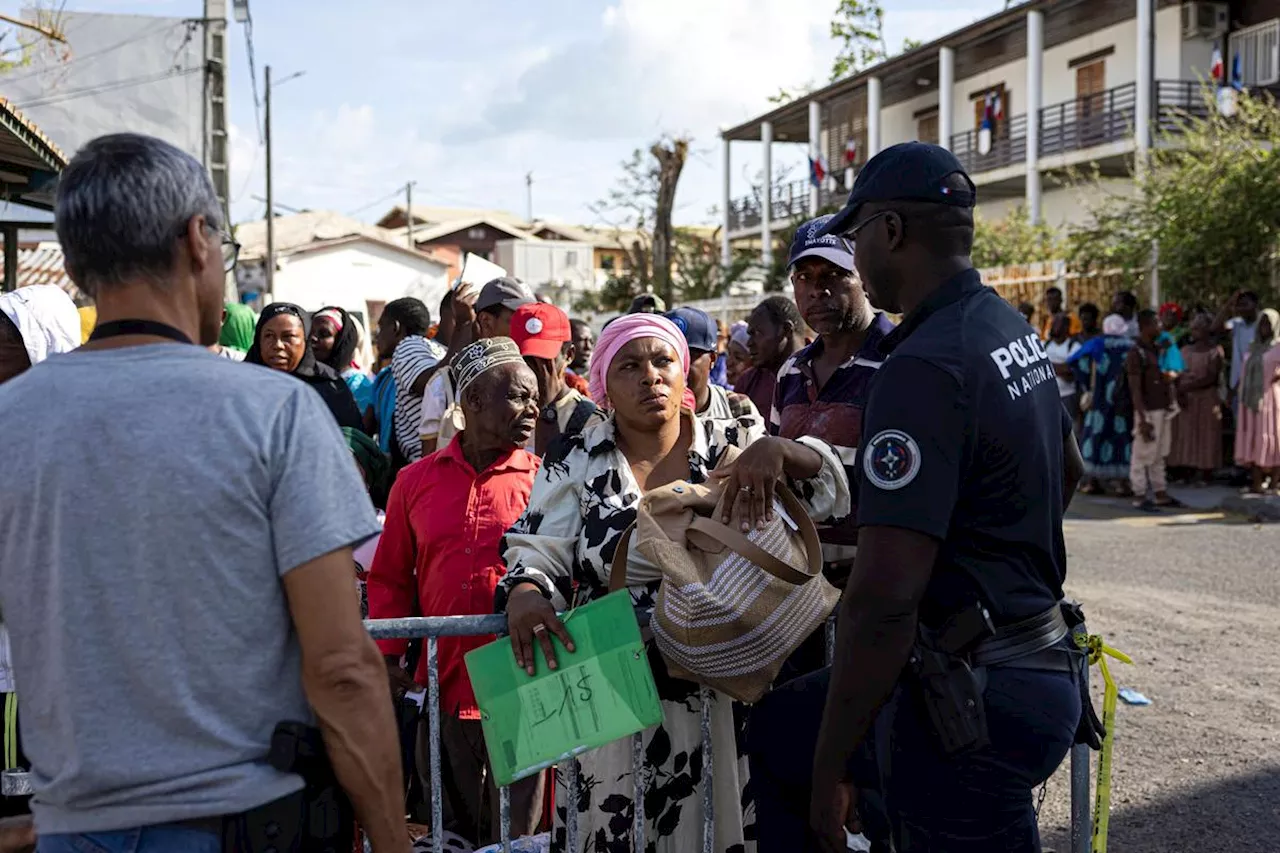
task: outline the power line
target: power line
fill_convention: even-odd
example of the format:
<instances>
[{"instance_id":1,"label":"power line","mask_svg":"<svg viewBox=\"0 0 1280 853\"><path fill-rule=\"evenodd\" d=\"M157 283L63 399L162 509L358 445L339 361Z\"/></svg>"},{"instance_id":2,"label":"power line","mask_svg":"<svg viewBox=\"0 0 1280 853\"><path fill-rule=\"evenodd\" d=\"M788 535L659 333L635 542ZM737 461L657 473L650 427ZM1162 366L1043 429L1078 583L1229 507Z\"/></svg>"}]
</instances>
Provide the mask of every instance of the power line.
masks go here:
<instances>
[{"instance_id":1,"label":"power line","mask_svg":"<svg viewBox=\"0 0 1280 853\"><path fill-rule=\"evenodd\" d=\"M203 71L199 66L171 70L162 73L121 80L110 83L70 90L47 97L15 105L19 110L58 104L77 99L161 81L168 79L186 76Z\"/></svg>"},{"instance_id":2,"label":"power line","mask_svg":"<svg viewBox=\"0 0 1280 853\"><path fill-rule=\"evenodd\" d=\"M347 216L355 216L367 210L392 199L400 196L404 192L404 187L400 186L394 191L369 203L349 212Z\"/></svg>"},{"instance_id":3,"label":"power line","mask_svg":"<svg viewBox=\"0 0 1280 853\"><path fill-rule=\"evenodd\" d=\"M188 25L188 21L180 21L175 23L164 22L158 27L144 31L114 45L79 56L73 56L65 62L54 63L32 71L16 75L0 77L0 83L9 84L56 71L62 71L75 64L105 55L142 40L161 33L164 29L176 29L176 27Z\"/></svg>"},{"instance_id":4,"label":"power line","mask_svg":"<svg viewBox=\"0 0 1280 853\"><path fill-rule=\"evenodd\" d=\"M261 112L261 101L257 83L256 63L253 38L253 24L248 2L246 0L244 7L245 18L243 24L246 41L246 48L255 112L255 126L259 135L259 145L263 144L264 139Z\"/></svg>"}]
</instances>

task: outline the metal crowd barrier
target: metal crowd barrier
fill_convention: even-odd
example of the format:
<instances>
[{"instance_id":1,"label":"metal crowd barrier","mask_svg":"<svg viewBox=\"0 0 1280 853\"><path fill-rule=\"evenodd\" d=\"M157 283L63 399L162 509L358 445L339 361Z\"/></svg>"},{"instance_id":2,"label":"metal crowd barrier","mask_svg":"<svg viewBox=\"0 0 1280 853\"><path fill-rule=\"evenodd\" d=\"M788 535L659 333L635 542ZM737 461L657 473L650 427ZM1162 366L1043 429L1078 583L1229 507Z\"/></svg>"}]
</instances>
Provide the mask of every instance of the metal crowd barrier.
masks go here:
<instances>
[{"instance_id":1,"label":"metal crowd barrier","mask_svg":"<svg viewBox=\"0 0 1280 853\"><path fill-rule=\"evenodd\" d=\"M431 617L369 620L365 624L373 639L425 639L428 678L426 702L429 722L431 798L431 832L433 853L443 851L442 783L441 779L438 638L500 634L506 631L506 616L500 615ZM1088 746L1075 745L1070 752L1070 853L1089 853L1091 844L1090 785L1091 754ZM702 852L713 853L714 839L713 754L709 687L701 689L701 735L704 760L701 792L703 808ZM644 762L643 735L632 736L634 800L632 851L642 853L646 846L644 797L651 769ZM576 801L578 790L577 761L571 758L558 767L566 776L566 846L569 853L580 850ZM29 773L6 770L0 777L0 793L8 797L31 794ZM511 804L509 787L500 789L500 838L504 853L511 853ZM835 616L826 624L826 659L830 664L835 648ZM636 611L642 627L648 623L650 611Z\"/></svg>"}]
</instances>

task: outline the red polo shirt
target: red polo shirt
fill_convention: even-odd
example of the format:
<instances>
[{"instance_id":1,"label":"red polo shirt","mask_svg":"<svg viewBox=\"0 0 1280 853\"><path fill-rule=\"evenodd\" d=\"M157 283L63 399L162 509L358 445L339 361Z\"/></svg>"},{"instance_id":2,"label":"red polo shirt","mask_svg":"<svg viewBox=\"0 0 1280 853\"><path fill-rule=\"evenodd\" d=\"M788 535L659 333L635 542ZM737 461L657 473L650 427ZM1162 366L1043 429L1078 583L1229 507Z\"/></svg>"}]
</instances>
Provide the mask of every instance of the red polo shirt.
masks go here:
<instances>
[{"instance_id":1,"label":"red polo shirt","mask_svg":"<svg viewBox=\"0 0 1280 853\"><path fill-rule=\"evenodd\" d=\"M499 551L501 538L526 509L540 459L522 449L515 450L478 475L464 458L460 445L461 432L443 449L402 470L390 493L384 530L368 577L369 618L395 618L413 615L415 598L422 616L449 616L493 613L495 586L506 570ZM438 640L441 710L464 719L480 718L463 659L464 654L495 639L491 636L445 637ZM405 653L407 640L384 640L377 643L385 656ZM423 653L414 680L427 685L427 656Z\"/></svg>"}]
</instances>

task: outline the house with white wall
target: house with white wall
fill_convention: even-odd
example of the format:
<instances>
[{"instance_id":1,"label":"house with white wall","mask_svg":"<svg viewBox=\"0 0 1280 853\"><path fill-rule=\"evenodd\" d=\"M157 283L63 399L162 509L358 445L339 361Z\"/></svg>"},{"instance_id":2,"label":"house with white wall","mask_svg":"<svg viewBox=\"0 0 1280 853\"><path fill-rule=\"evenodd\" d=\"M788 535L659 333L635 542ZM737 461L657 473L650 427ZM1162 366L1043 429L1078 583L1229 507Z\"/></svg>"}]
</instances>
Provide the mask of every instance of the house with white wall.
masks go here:
<instances>
[{"instance_id":1,"label":"house with white wall","mask_svg":"<svg viewBox=\"0 0 1280 853\"><path fill-rule=\"evenodd\" d=\"M236 227L236 239L243 245L236 273L238 290L258 307L275 301L292 302L309 312L334 304L358 316L371 330L388 302L408 295L421 299L435 316L438 306L449 285L448 265L393 238L387 231L329 211L312 211L275 219L273 240L276 267L272 293L265 293L265 222L246 223Z\"/></svg>"},{"instance_id":2,"label":"house with white wall","mask_svg":"<svg viewBox=\"0 0 1280 853\"><path fill-rule=\"evenodd\" d=\"M1135 157L1176 126L1177 115L1205 110L1204 89L1217 50L1223 59L1228 79L1236 61L1246 88L1267 88L1280 83L1280 0L1234 0L1230 2L1178 2L1174 0L1029 0L797 99L721 133L724 167L722 252L727 264L733 242L759 244L766 264L771 260L777 229L802 216L842 203L861 164L888 145L917 139L944 145L957 155L978 188L978 214L995 220L1021 204L1032 220L1057 226L1082 220L1088 214L1084 199L1068 179L1075 171L1096 169L1114 192L1130 190ZM743 198L732 194L732 146L750 142L762 147L765 175L773 175L772 150L775 144L804 145L811 160L827 163L829 175L817 187L807 180L780 184L768 179Z\"/></svg>"}]
</instances>

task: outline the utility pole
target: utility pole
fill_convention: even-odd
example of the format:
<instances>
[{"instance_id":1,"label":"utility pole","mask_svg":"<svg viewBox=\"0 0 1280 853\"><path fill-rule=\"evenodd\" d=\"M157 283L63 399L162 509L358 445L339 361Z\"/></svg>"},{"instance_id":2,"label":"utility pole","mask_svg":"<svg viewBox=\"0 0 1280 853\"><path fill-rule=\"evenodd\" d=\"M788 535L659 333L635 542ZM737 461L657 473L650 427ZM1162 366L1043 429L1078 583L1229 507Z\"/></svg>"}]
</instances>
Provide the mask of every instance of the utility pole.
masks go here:
<instances>
[{"instance_id":1,"label":"utility pole","mask_svg":"<svg viewBox=\"0 0 1280 853\"><path fill-rule=\"evenodd\" d=\"M203 0L203 108L202 161L211 178L228 230L230 230L229 190L229 155L225 77L226 73L226 30L227 0ZM238 301L234 275L229 272L225 286L227 301Z\"/></svg>"},{"instance_id":2,"label":"utility pole","mask_svg":"<svg viewBox=\"0 0 1280 853\"><path fill-rule=\"evenodd\" d=\"M410 181L405 185L406 201L406 212L407 228L408 246L411 250L416 249L416 244L414 238L414 219L412 211L412 188L416 182Z\"/></svg>"},{"instance_id":3,"label":"utility pole","mask_svg":"<svg viewBox=\"0 0 1280 853\"><path fill-rule=\"evenodd\" d=\"M273 201L271 115L271 67L267 64L265 71L264 105L265 111L264 136L265 154L266 210L266 292L274 299L273 283L275 267L274 242L274 227L273 222L275 214Z\"/></svg>"},{"instance_id":4,"label":"utility pole","mask_svg":"<svg viewBox=\"0 0 1280 853\"><path fill-rule=\"evenodd\" d=\"M526 175L526 208L527 220L531 226L534 220L533 213L533 196L532 192L533 182L533 173L529 171Z\"/></svg>"}]
</instances>

